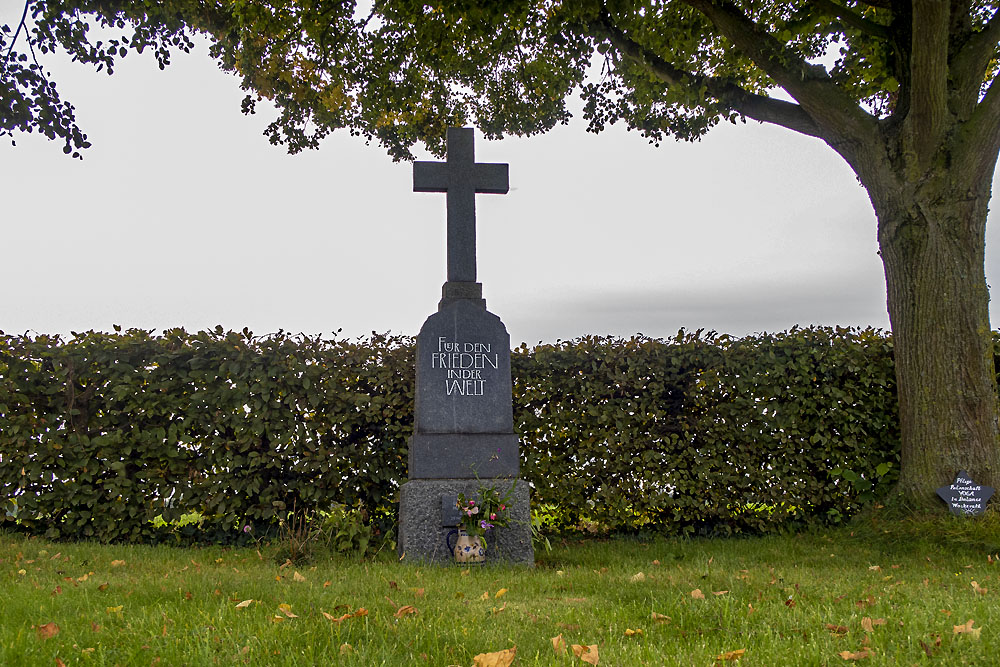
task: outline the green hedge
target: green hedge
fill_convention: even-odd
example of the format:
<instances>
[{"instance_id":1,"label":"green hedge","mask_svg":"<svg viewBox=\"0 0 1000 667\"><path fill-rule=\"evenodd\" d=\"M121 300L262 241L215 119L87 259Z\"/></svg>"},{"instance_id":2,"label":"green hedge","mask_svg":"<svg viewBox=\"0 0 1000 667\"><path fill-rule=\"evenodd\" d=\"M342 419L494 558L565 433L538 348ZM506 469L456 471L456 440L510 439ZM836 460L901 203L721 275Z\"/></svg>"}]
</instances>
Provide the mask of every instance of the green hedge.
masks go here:
<instances>
[{"instance_id":1,"label":"green hedge","mask_svg":"<svg viewBox=\"0 0 1000 667\"><path fill-rule=\"evenodd\" d=\"M323 509L337 503L360 507L385 527L394 520L396 491L406 476L406 442L412 428L413 350L411 338L376 334L354 342L278 334L261 337L219 329L193 334L174 328L157 337L146 331L75 334L68 342L51 336L0 336L0 499L7 524L52 538L83 536L108 541L154 541L172 528L151 522L158 515L170 522L193 510L206 516L217 540L248 524L258 532L290 509ZM872 483L891 484L897 466L899 445L890 339L873 330L810 328L740 339L682 332L673 340L589 338L513 351L515 427L522 439L522 476L532 484L535 507L550 508L561 528L589 523L612 530L646 529L665 532L769 530L795 521L828 520L851 514L875 490Z\"/></svg>"}]
</instances>

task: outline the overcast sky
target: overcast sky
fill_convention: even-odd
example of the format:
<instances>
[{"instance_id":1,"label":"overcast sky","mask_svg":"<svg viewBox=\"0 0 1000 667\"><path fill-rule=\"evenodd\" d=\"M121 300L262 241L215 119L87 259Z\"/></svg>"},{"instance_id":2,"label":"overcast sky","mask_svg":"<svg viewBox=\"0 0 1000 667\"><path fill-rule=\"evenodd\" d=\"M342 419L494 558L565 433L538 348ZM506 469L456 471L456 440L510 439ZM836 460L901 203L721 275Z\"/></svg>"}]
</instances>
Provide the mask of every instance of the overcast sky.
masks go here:
<instances>
[{"instance_id":1,"label":"overcast sky","mask_svg":"<svg viewBox=\"0 0 1000 667\"><path fill-rule=\"evenodd\" d=\"M130 54L110 77L50 55L44 60L93 145L79 162L63 155L59 144L31 134L0 141L4 250L0 268L0 329L8 333L110 330L113 324L150 329L226 327L263 333L285 331L356 336L375 331L414 334L436 307L445 273L445 196L412 192L412 165L392 162L383 150L339 131L315 151L289 156L261 135L274 113L261 104L257 116L241 115L239 80L218 70L203 44L161 72L151 57ZM702 142L652 145L619 127L595 136L578 120L542 136L487 142L477 135L476 160L510 163L510 194L477 196L479 276L489 308L505 321L514 345L597 334L671 336L681 327L712 329L737 335L815 324L888 327L884 281L870 202L847 165L820 141L754 122L716 127ZM1000 273L991 250L996 232L988 234L987 279Z\"/></svg>"}]
</instances>

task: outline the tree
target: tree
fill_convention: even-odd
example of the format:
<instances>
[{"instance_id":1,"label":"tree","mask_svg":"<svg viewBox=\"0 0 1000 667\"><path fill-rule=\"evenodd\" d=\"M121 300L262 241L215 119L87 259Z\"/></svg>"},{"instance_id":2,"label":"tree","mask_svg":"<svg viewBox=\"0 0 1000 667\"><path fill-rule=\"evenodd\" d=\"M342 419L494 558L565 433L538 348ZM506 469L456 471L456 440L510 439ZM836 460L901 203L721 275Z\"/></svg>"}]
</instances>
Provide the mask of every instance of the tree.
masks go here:
<instances>
[{"instance_id":1,"label":"tree","mask_svg":"<svg viewBox=\"0 0 1000 667\"><path fill-rule=\"evenodd\" d=\"M996 83L1000 19L996 3L977 0L620 0L440 0L429 4L410 0L376 0L370 10L331 0L230 0L218 3L166 0L155 4L109 0L27 0L34 26L27 41L44 52L58 48L107 70L129 51L153 47L163 66L174 48L190 48L189 33L205 32L214 40L211 52L223 68L239 74L248 93L242 109L251 114L257 101L268 97L280 111L265 133L292 152L315 147L329 132L342 127L378 142L396 159L408 159L417 140L441 153L446 126L475 122L489 137L543 132L569 119L565 99L579 90L592 132L621 121L657 143L667 136L695 140L720 121L772 123L823 140L852 167L875 208L895 347L902 439L900 489L908 499L924 503L961 468L994 487L1000 482L998 403L984 266L987 205L1000 143L1000 85ZM7 29L0 47L6 50L1 131L38 130L65 140L68 153L86 145L67 107ZM86 31L90 20L117 36L93 43Z\"/></svg>"}]
</instances>

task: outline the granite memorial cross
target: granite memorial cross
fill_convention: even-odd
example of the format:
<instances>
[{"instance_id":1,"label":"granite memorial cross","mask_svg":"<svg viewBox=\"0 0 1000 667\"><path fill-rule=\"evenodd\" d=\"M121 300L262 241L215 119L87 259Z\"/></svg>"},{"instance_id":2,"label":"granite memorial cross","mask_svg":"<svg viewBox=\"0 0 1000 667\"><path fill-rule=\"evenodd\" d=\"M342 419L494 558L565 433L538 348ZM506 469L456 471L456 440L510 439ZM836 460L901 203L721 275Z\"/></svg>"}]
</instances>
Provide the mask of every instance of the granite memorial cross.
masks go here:
<instances>
[{"instance_id":1,"label":"granite memorial cross","mask_svg":"<svg viewBox=\"0 0 1000 667\"><path fill-rule=\"evenodd\" d=\"M448 128L447 133L447 162L418 161L414 163L413 176L414 192L445 192L447 201L447 282L477 282L476 257L476 240L475 193L507 194L509 188L508 165L493 163L474 163L474 130L466 128Z\"/></svg>"},{"instance_id":2,"label":"granite memorial cross","mask_svg":"<svg viewBox=\"0 0 1000 667\"><path fill-rule=\"evenodd\" d=\"M508 165L475 163L472 128L448 128L447 133L447 162L415 162L414 167L414 191L447 193L447 277L437 311L426 320L417 337L414 431L409 443L408 481L401 486L398 548L405 562L451 561L445 538L458 523L458 514L454 504L458 493L472 497L483 486L494 486L502 494L513 488L509 525L488 536L487 560L533 564L528 485L519 479L518 439L513 430L509 335L499 317L487 311L476 272L475 193L506 193L508 189Z\"/></svg>"}]
</instances>

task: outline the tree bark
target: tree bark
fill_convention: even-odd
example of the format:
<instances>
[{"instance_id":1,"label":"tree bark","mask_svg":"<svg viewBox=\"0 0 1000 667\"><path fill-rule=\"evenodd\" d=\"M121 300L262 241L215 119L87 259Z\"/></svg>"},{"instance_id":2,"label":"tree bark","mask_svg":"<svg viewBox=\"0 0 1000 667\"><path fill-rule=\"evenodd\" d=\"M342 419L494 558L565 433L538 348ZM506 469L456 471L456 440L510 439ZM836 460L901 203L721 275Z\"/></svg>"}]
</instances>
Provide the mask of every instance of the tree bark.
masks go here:
<instances>
[{"instance_id":1,"label":"tree bark","mask_svg":"<svg viewBox=\"0 0 1000 667\"><path fill-rule=\"evenodd\" d=\"M993 168L982 172L959 168L960 156L940 145L932 166L905 149L913 143L885 138L886 155L900 157L852 164L867 189L878 219L878 239L887 283L887 304L893 335L902 444L899 489L906 500L918 506L929 506L936 501L936 488L950 484L960 470L967 470L977 483L1000 486L1000 439L997 390L988 306L989 296L985 276L985 228Z\"/></svg>"}]
</instances>

